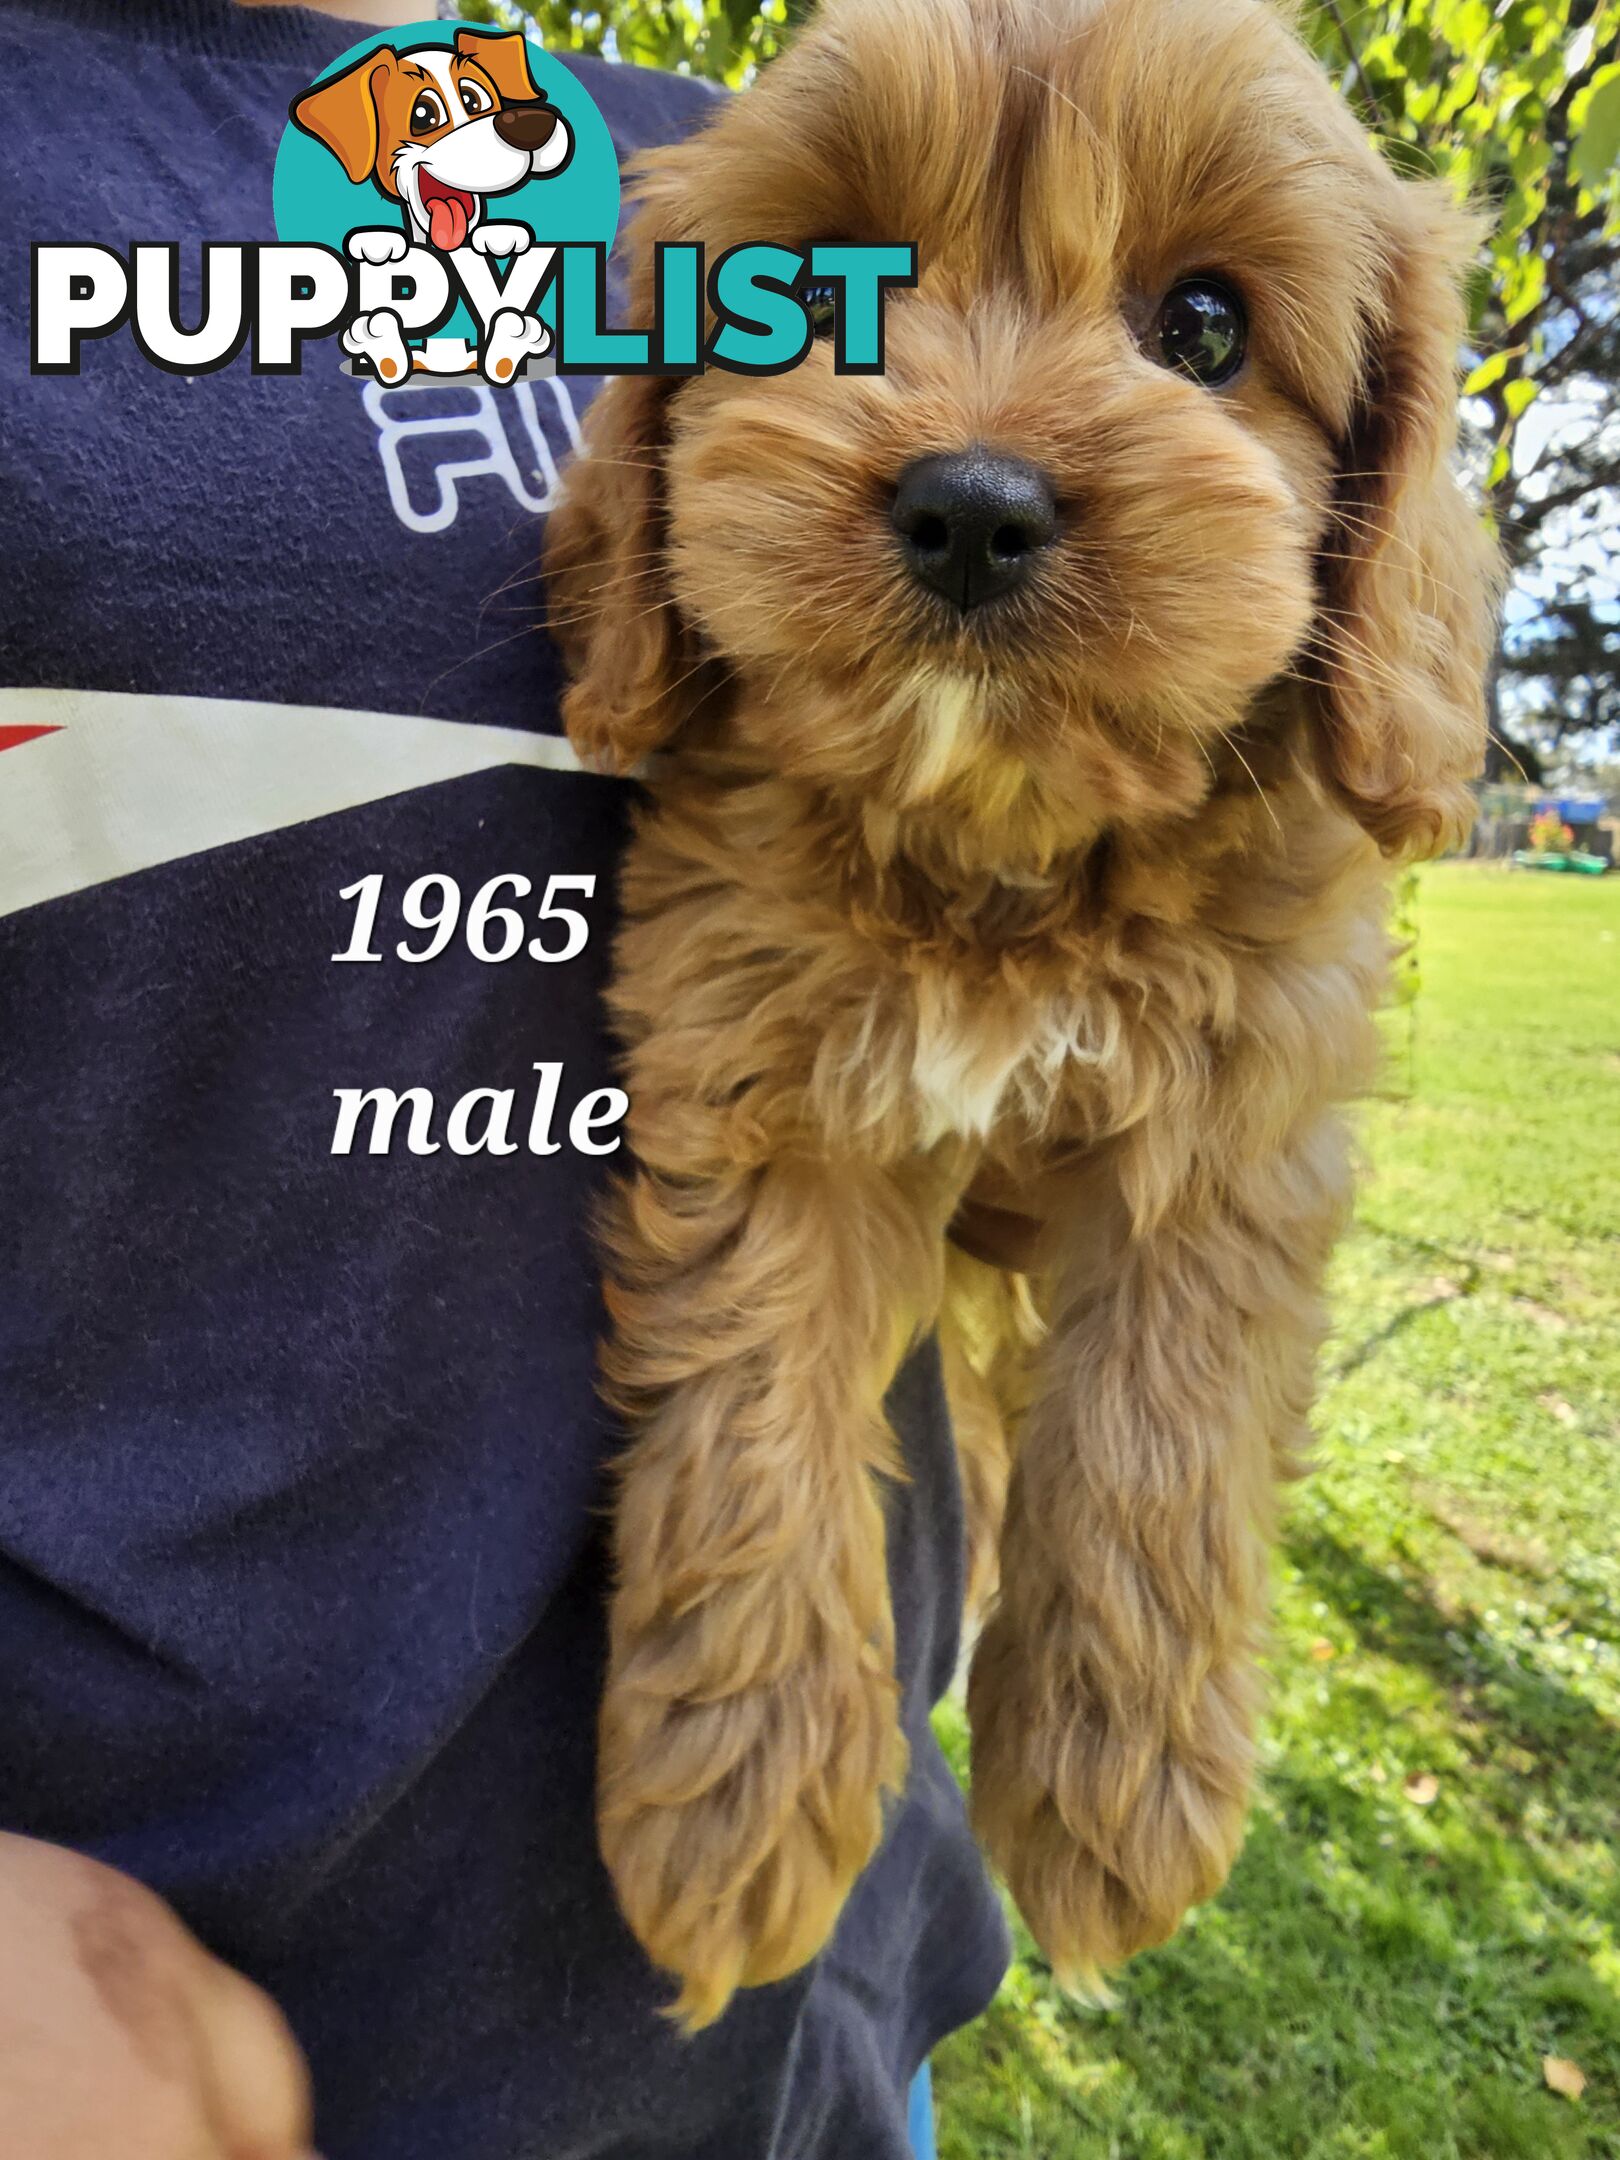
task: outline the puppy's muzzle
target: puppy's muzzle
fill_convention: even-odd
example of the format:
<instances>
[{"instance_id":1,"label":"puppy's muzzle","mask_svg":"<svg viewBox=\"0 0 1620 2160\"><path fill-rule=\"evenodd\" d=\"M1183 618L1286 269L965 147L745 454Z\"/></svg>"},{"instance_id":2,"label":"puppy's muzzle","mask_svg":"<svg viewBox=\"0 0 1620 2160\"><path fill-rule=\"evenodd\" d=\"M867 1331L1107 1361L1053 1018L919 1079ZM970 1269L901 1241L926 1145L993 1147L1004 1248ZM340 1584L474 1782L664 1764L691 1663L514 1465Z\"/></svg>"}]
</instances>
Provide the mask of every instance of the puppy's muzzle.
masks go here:
<instances>
[{"instance_id":1,"label":"puppy's muzzle","mask_svg":"<svg viewBox=\"0 0 1620 2160\"><path fill-rule=\"evenodd\" d=\"M542 102L509 104L496 112L493 124L498 138L509 147L531 154L547 144L555 131L559 116L553 108Z\"/></svg>"},{"instance_id":2,"label":"puppy's muzzle","mask_svg":"<svg viewBox=\"0 0 1620 2160\"><path fill-rule=\"evenodd\" d=\"M1056 538L1059 518L1051 484L1041 469L1025 460L976 447L962 453L928 456L915 461L901 474L889 515L912 576L965 613L984 602L1011 593L1025 581L1040 551Z\"/></svg>"}]
</instances>

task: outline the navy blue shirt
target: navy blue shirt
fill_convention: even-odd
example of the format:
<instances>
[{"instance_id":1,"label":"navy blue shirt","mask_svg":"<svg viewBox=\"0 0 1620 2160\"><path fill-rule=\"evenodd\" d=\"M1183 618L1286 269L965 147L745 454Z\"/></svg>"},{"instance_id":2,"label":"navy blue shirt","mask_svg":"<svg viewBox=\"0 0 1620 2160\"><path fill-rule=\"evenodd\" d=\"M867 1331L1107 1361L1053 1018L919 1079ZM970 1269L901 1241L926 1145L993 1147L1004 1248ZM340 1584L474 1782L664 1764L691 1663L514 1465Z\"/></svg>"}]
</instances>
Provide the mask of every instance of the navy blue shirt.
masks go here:
<instances>
[{"instance_id":1,"label":"navy blue shirt","mask_svg":"<svg viewBox=\"0 0 1620 2160\"><path fill-rule=\"evenodd\" d=\"M0 952L0 1824L91 1851L161 1890L216 1950L275 1992L310 2055L329 2160L901 2160L906 2081L936 2039L982 2007L1001 1970L1003 1930L926 1716L952 1673L961 1585L961 1509L935 1358L915 1358L893 1392L911 1476L891 1497L890 1548L913 1775L886 1842L816 1970L741 1998L722 2024L689 2044L656 2014L670 1994L620 1924L594 1847L591 1749L602 1658L601 1466L613 1443L592 1388L599 1299L586 1215L611 1156L332 1153L335 1087L426 1087L438 1110L472 1087L515 1090L520 1139L540 1062L561 1063L560 1110L612 1078L599 1012L626 788L570 769L557 738L558 660L536 623L539 533L592 383L382 389L339 372L336 342L308 349L301 377L160 374L124 334L86 346L81 378L28 377L28 241L270 239L270 173L289 98L360 32L306 11L205 0L11 0L1 7L0 164L6 240L0 303ZM424 965L393 957L409 881L438 871L470 897L493 877L595 876L587 948L566 965L480 962L461 937ZM573 60L624 152L700 123L711 93L691 82ZM356 920L342 888L382 876L375 964L334 963Z\"/></svg>"}]
</instances>

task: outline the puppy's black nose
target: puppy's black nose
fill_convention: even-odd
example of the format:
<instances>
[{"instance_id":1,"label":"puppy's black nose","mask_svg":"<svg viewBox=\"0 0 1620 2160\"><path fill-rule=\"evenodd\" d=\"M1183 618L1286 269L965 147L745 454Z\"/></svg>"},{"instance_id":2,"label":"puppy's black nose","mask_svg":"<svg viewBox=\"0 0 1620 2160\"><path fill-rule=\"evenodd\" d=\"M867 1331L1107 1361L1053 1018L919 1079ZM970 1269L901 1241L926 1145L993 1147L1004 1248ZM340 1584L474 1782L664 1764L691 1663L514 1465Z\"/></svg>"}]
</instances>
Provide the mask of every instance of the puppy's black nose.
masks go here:
<instances>
[{"instance_id":1,"label":"puppy's black nose","mask_svg":"<svg viewBox=\"0 0 1620 2160\"><path fill-rule=\"evenodd\" d=\"M1044 473L1030 462L976 446L964 452L923 457L903 471L889 516L912 572L919 582L966 611L987 600L1011 592L1025 580L1037 551L1057 537L1057 513L1052 488Z\"/></svg>"},{"instance_id":2,"label":"puppy's black nose","mask_svg":"<svg viewBox=\"0 0 1620 2160\"><path fill-rule=\"evenodd\" d=\"M494 129L501 141L514 148L531 153L541 148L548 142L556 127L558 113L543 101L503 106L494 116Z\"/></svg>"}]
</instances>

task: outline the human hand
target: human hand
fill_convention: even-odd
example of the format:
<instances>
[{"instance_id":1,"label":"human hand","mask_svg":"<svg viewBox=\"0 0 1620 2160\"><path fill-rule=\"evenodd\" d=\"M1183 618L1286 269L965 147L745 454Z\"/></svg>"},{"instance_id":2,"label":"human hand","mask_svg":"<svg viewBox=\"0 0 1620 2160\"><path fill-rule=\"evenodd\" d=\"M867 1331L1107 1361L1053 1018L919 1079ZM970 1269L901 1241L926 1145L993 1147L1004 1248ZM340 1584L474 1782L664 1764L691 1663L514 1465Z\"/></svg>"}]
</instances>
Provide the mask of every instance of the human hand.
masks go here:
<instances>
[{"instance_id":1,"label":"human hand","mask_svg":"<svg viewBox=\"0 0 1620 2160\"><path fill-rule=\"evenodd\" d=\"M258 1988L209 1954L160 1899L123 1875L68 1850L0 1833L0 2113L7 2151L40 2160L312 2160L309 2088L304 2063L280 2012Z\"/></svg>"}]
</instances>

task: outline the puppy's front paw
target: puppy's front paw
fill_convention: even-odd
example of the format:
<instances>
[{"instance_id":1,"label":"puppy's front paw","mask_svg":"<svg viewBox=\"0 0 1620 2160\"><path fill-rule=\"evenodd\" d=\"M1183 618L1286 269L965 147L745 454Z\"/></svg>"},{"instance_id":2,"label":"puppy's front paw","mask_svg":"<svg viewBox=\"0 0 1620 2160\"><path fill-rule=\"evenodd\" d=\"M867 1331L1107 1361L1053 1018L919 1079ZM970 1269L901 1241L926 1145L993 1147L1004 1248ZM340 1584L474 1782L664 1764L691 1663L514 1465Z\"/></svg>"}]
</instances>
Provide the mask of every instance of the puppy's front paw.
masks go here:
<instances>
[{"instance_id":1,"label":"puppy's front paw","mask_svg":"<svg viewBox=\"0 0 1620 2160\"><path fill-rule=\"evenodd\" d=\"M976 1653L968 1695L972 1735L972 1812L975 1828L1057 1976L1068 1986L1095 1987L1104 1970L1170 1937L1188 1910L1220 1889L1241 1845L1252 1776L1253 1681L1245 1668L1229 1667L1210 1676L1189 1702L1170 1712L1147 1696L1108 1703L1084 1688L1067 1701L1051 1686L1027 1685L1014 1647L993 1621Z\"/></svg>"},{"instance_id":2,"label":"puppy's front paw","mask_svg":"<svg viewBox=\"0 0 1620 2160\"><path fill-rule=\"evenodd\" d=\"M854 1881L881 1841L883 1793L903 1782L906 1747L897 1722L897 1688L878 1650L780 1668L773 1659L770 1620L763 1617L754 1639L735 1646L739 1685L721 1695L713 1678L685 1693L692 1652L681 1640L686 1621L642 1639L610 1676L601 1721L599 1816L602 1848L624 1915L650 1958L682 1983L670 2014L692 2032L718 2019L736 1989L779 1980L808 1963L824 1946Z\"/></svg>"},{"instance_id":3,"label":"puppy's front paw","mask_svg":"<svg viewBox=\"0 0 1620 2160\"><path fill-rule=\"evenodd\" d=\"M401 260L408 251L409 243L406 233L398 229L364 229L349 233L345 244L347 252L355 260L376 266Z\"/></svg>"}]
</instances>

